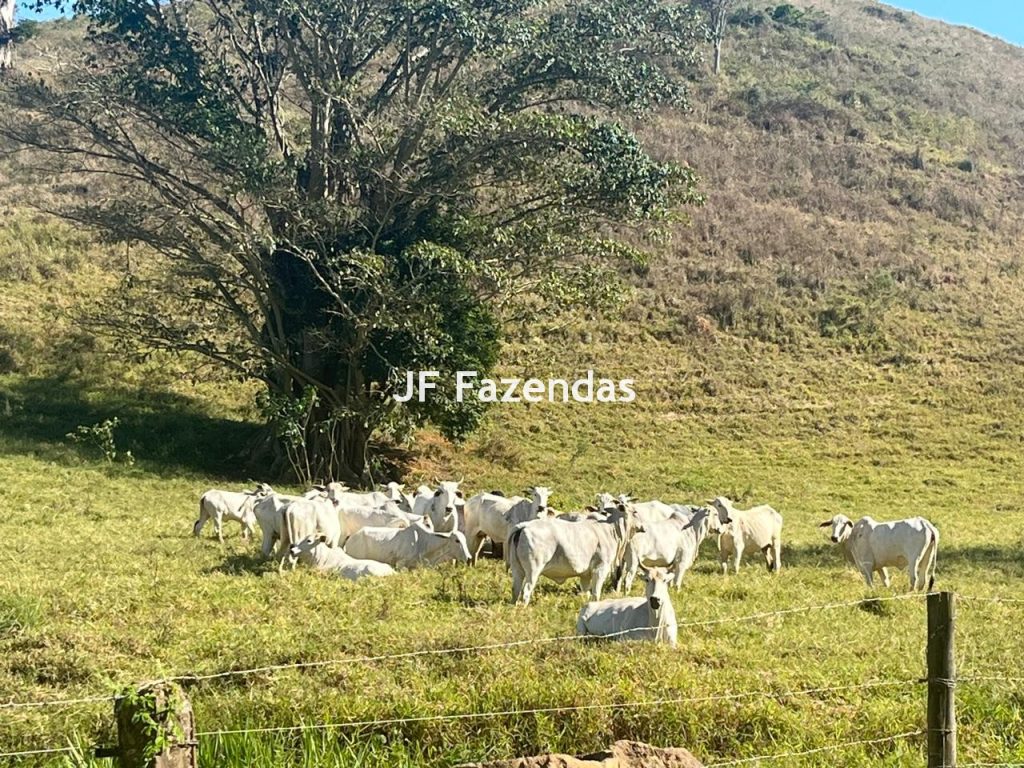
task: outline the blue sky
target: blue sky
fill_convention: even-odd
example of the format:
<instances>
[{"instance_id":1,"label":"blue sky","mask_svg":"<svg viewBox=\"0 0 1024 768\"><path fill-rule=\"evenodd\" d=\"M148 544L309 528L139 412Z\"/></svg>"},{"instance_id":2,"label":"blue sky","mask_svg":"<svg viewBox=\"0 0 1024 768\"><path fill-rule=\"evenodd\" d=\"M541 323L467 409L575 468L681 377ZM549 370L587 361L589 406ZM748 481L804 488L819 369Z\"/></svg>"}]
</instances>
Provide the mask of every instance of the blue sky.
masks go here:
<instances>
[{"instance_id":1,"label":"blue sky","mask_svg":"<svg viewBox=\"0 0 1024 768\"><path fill-rule=\"evenodd\" d=\"M892 5L930 17L944 20L952 23L971 26L1024 47L1024 2L1020 0L890 0ZM26 8L22 1L19 15L20 19L39 18L51 18L56 15L52 9L48 9L40 16L33 13Z\"/></svg>"},{"instance_id":2,"label":"blue sky","mask_svg":"<svg viewBox=\"0 0 1024 768\"><path fill-rule=\"evenodd\" d=\"M1020 46L1024 46L1024 4L1019 0L889 0L892 5L929 17L939 19L956 24L971 26Z\"/></svg>"}]
</instances>

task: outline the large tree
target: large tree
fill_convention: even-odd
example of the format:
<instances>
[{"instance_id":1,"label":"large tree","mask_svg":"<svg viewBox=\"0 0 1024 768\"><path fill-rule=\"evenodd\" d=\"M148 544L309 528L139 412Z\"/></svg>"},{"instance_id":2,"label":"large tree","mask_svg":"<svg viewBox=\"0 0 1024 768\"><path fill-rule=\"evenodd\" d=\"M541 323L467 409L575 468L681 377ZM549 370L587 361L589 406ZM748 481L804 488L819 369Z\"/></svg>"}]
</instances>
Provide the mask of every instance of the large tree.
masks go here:
<instances>
[{"instance_id":1,"label":"large tree","mask_svg":"<svg viewBox=\"0 0 1024 768\"><path fill-rule=\"evenodd\" d=\"M78 0L72 10L90 19L87 56L46 83L26 78L8 81L6 96L19 110L0 130L26 145L52 151L67 172L103 174L116 182L96 198L61 211L110 237L144 244L155 268L138 270L92 320L147 348L188 349L267 386L263 405L300 476L366 481L367 444L373 434L430 420L454 436L473 428L480 408L455 402L451 392L400 407L392 397L407 370L489 370L496 362L502 326L510 317L605 301L620 260L639 257L621 234L664 221L677 206L699 201L690 169L650 157L626 123L661 105L684 102L683 69L691 65L700 27L686 6L613 0Z\"/></svg>"}]
</instances>

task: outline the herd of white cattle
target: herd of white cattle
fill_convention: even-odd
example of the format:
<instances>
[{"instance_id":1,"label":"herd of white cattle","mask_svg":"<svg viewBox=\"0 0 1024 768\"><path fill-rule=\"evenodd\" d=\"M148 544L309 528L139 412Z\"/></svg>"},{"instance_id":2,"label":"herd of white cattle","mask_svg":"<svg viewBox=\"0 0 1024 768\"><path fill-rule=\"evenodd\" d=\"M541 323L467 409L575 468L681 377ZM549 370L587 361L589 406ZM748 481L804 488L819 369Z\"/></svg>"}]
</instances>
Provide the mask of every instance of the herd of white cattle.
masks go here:
<instances>
[{"instance_id":1,"label":"herd of white cattle","mask_svg":"<svg viewBox=\"0 0 1024 768\"><path fill-rule=\"evenodd\" d=\"M627 495L598 494L595 504L577 512L562 513L549 506L550 489L538 486L529 489L527 498L487 491L465 500L460 481L443 481L435 488L423 485L410 495L400 483L389 483L382 491L356 492L339 483L316 486L301 496L279 494L262 482L250 492L211 490L202 495L193 532L197 537L209 519L222 542L224 521L240 522L245 540L260 527L263 557L270 557L276 541L278 569L303 565L352 580L447 562L476 563L486 541L501 547L512 579L512 602L528 604L541 575L559 583L576 577L592 598L577 615L577 634L623 639L649 639L676 645L676 620L668 589L670 582L678 591L705 538L716 533L722 573L738 572L744 554L761 553L769 572L781 570L782 515L766 504L742 510L722 495L701 506L636 500ZM880 573L886 586L890 584L889 568L907 568L911 590L933 588L939 538L937 527L922 517L880 523L867 516L855 522L841 514L821 524L871 588L874 574ZM629 593L638 574L646 581L645 596L601 600L601 592L610 577L618 590Z\"/></svg>"}]
</instances>

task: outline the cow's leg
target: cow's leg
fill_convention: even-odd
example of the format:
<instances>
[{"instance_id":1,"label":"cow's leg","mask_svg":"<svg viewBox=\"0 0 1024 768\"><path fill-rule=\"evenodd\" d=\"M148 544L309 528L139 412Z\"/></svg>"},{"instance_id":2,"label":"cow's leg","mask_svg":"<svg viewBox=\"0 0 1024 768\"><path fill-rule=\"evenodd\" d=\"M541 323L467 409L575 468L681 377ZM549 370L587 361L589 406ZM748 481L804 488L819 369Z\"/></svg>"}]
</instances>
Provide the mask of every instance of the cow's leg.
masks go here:
<instances>
[{"instance_id":1,"label":"cow's leg","mask_svg":"<svg viewBox=\"0 0 1024 768\"><path fill-rule=\"evenodd\" d=\"M615 587L620 591L627 593L631 590L639 565L639 558L631 547L627 552L626 561L622 567L619 580Z\"/></svg>"},{"instance_id":2,"label":"cow's leg","mask_svg":"<svg viewBox=\"0 0 1024 768\"><path fill-rule=\"evenodd\" d=\"M261 552L264 558L269 557L272 551L274 542L274 535L272 531L263 531L262 539Z\"/></svg>"},{"instance_id":3,"label":"cow's leg","mask_svg":"<svg viewBox=\"0 0 1024 768\"><path fill-rule=\"evenodd\" d=\"M873 589L873 569L869 566L865 566L861 568L862 575L865 581L866 585L869 589Z\"/></svg>"},{"instance_id":4,"label":"cow's leg","mask_svg":"<svg viewBox=\"0 0 1024 768\"><path fill-rule=\"evenodd\" d=\"M891 582L890 575L887 568L884 567L879 570L882 576L884 586L889 587Z\"/></svg>"},{"instance_id":5,"label":"cow's leg","mask_svg":"<svg viewBox=\"0 0 1024 768\"><path fill-rule=\"evenodd\" d=\"M735 574L738 574L740 568L743 552L738 547L733 554L732 557L733 570Z\"/></svg>"},{"instance_id":6,"label":"cow's leg","mask_svg":"<svg viewBox=\"0 0 1024 768\"><path fill-rule=\"evenodd\" d=\"M476 565L478 561L480 553L482 550L487 539L488 538L484 535L477 533L471 541L473 546L472 557L472 564Z\"/></svg>"},{"instance_id":7,"label":"cow's leg","mask_svg":"<svg viewBox=\"0 0 1024 768\"><path fill-rule=\"evenodd\" d=\"M610 570L606 565L602 564L593 570L591 574L590 593L594 601L600 600L601 593L603 586L609 575Z\"/></svg>"},{"instance_id":8,"label":"cow's leg","mask_svg":"<svg viewBox=\"0 0 1024 768\"><path fill-rule=\"evenodd\" d=\"M773 572L772 548L772 544L767 544L762 549L762 553L765 560L766 567L769 572Z\"/></svg>"},{"instance_id":9,"label":"cow's leg","mask_svg":"<svg viewBox=\"0 0 1024 768\"><path fill-rule=\"evenodd\" d=\"M681 589L682 584L686 569L683 568L681 563L677 561L674 565L673 578L673 586L675 590Z\"/></svg>"},{"instance_id":10,"label":"cow's leg","mask_svg":"<svg viewBox=\"0 0 1024 768\"><path fill-rule=\"evenodd\" d=\"M781 570L781 539L774 539L772 543L773 565L773 571L777 573Z\"/></svg>"},{"instance_id":11,"label":"cow's leg","mask_svg":"<svg viewBox=\"0 0 1024 768\"><path fill-rule=\"evenodd\" d=\"M908 567L909 587L909 591L916 591L918 587L918 561L911 561Z\"/></svg>"},{"instance_id":12,"label":"cow's leg","mask_svg":"<svg viewBox=\"0 0 1024 768\"><path fill-rule=\"evenodd\" d=\"M223 514L218 510L215 514L214 520L215 528L218 540L223 545Z\"/></svg>"}]
</instances>

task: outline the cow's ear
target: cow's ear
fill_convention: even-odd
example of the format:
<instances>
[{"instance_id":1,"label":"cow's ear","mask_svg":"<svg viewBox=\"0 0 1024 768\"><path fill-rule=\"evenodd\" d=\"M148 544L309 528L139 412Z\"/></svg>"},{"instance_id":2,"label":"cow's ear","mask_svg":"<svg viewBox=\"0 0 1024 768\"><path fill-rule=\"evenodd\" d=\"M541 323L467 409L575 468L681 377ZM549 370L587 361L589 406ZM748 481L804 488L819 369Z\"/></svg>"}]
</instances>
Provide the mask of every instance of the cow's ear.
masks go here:
<instances>
[{"instance_id":1,"label":"cow's ear","mask_svg":"<svg viewBox=\"0 0 1024 768\"><path fill-rule=\"evenodd\" d=\"M590 512L596 512L598 511L597 507L592 505L589 505L584 508L585 511Z\"/></svg>"},{"instance_id":2,"label":"cow's ear","mask_svg":"<svg viewBox=\"0 0 1024 768\"><path fill-rule=\"evenodd\" d=\"M854 526L853 522L849 520L846 520L844 524L844 525L849 527L852 529Z\"/></svg>"},{"instance_id":3,"label":"cow's ear","mask_svg":"<svg viewBox=\"0 0 1024 768\"><path fill-rule=\"evenodd\" d=\"M827 528L831 526L832 525L832 521L831 520L821 523L820 523L818 527L823 528Z\"/></svg>"},{"instance_id":4,"label":"cow's ear","mask_svg":"<svg viewBox=\"0 0 1024 768\"><path fill-rule=\"evenodd\" d=\"M317 543L327 543L327 536L325 535L321 535L316 538Z\"/></svg>"},{"instance_id":5,"label":"cow's ear","mask_svg":"<svg viewBox=\"0 0 1024 768\"><path fill-rule=\"evenodd\" d=\"M457 490L455 495L460 499L464 499L464 495L463 491L459 490Z\"/></svg>"}]
</instances>

